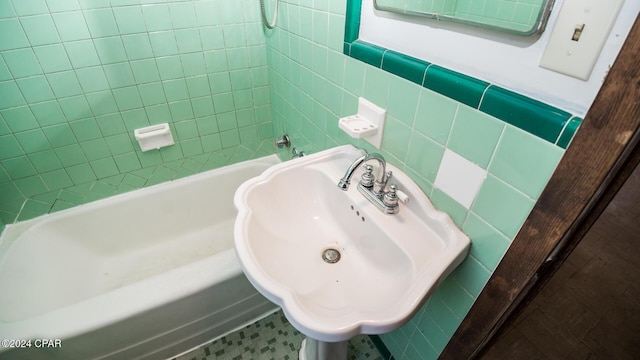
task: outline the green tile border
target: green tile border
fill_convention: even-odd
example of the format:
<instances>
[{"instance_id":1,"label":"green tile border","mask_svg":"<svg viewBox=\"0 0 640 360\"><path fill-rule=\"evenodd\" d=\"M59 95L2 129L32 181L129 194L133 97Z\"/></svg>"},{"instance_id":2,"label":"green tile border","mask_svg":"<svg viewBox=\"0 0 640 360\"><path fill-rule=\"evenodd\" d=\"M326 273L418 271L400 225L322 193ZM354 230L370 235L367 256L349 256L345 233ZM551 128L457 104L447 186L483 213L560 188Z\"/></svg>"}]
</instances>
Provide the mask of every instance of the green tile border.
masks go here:
<instances>
[{"instance_id":1,"label":"green tile border","mask_svg":"<svg viewBox=\"0 0 640 360\"><path fill-rule=\"evenodd\" d=\"M359 33L361 14L362 0L348 0L347 3L346 15L345 32L345 43L350 44L359 38Z\"/></svg>"},{"instance_id":2,"label":"green tile border","mask_svg":"<svg viewBox=\"0 0 640 360\"><path fill-rule=\"evenodd\" d=\"M383 57L387 49L381 47L357 40L351 43L350 50L350 56L357 59L369 64L375 67L381 68L383 63Z\"/></svg>"},{"instance_id":3,"label":"green tile border","mask_svg":"<svg viewBox=\"0 0 640 360\"><path fill-rule=\"evenodd\" d=\"M527 97L496 86L491 86L486 91L481 105L480 110L497 118L503 119L513 125L538 136L550 142L555 143L558 139L562 130L571 117L571 114Z\"/></svg>"},{"instance_id":4,"label":"green tile border","mask_svg":"<svg viewBox=\"0 0 640 360\"><path fill-rule=\"evenodd\" d=\"M566 149L581 123L582 119L562 110L539 101L489 83L416 58L359 40L360 19L362 0L347 1L344 44L344 54L413 82L499 119L560 147Z\"/></svg>"},{"instance_id":5,"label":"green tile border","mask_svg":"<svg viewBox=\"0 0 640 360\"><path fill-rule=\"evenodd\" d=\"M423 86L474 108L478 108L482 100L483 94L489 86L489 83L476 79L436 65L432 65L427 70Z\"/></svg>"},{"instance_id":6,"label":"green tile border","mask_svg":"<svg viewBox=\"0 0 640 360\"><path fill-rule=\"evenodd\" d=\"M394 51L389 50L384 53L382 65L382 69L402 77L422 86L425 80L425 75L427 70L431 64Z\"/></svg>"},{"instance_id":7,"label":"green tile border","mask_svg":"<svg viewBox=\"0 0 640 360\"><path fill-rule=\"evenodd\" d=\"M557 144L561 147L565 149L567 148L576 131L577 131L583 119L578 117L573 117L567 124L564 129L559 138Z\"/></svg>"}]
</instances>

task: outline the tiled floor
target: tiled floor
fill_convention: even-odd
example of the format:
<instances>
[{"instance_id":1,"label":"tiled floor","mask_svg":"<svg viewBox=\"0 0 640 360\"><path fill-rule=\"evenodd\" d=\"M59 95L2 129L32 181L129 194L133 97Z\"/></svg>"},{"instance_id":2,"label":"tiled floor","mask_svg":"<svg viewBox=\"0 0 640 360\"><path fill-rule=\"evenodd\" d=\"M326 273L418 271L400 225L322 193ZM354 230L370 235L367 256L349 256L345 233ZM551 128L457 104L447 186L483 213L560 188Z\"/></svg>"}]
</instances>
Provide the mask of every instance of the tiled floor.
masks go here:
<instances>
[{"instance_id":1,"label":"tiled floor","mask_svg":"<svg viewBox=\"0 0 640 360\"><path fill-rule=\"evenodd\" d=\"M240 330L223 337L204 346L174 359L175 360L292 360L298 359L298 354L304 335L295 329L286 319L281 310L263 319ZM349 360L383 360L379 352L367 336L359 336L349 340Z\"/></svg>"},{"instance_id":2,"label":"tiled floor","mask_svg":"<svg viewBox=\"0 0 640 360\"><path fill-rule=\"evenodd\" d=\"M640 166L629 179L580 244L541 292L513 324L483 356L482 360L505 359L613 359L617 360L640 359L640 284L638 277L640 270Z\"/></svg>"}]
</instances>

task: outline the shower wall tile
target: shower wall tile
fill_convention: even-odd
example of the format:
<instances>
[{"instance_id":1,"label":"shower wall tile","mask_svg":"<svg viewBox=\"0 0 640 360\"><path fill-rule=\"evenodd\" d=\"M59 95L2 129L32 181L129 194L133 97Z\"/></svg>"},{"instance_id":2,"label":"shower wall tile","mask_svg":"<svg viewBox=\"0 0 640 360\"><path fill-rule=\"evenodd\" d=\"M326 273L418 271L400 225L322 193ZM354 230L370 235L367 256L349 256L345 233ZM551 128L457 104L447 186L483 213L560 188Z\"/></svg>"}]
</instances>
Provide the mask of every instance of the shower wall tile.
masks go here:
<instances>
[{"instance_id":1,"label":"shower wall tile","mask_svg":"<svg viewBox=\"0 0 640 360\"><path fill-rule=\"evenodd\" d=\"M76 70L76 74L79 82L84 92L87 93L110 89L109 83L103 70L99 65L95 67L90 67Z\"/></svg>"},{"instance_id":2,"label":"shower wall tile","mask_svg":"<svg viewBox=\"0 0 640 360\"><path fill-rule=\"evenodd\" d=\"M438 143L442 145L447 143L454 119L458 109L458 103L442 95L427 89L421 89L419 101L416 110L415 120L413 124L414 130L429 137Z\"/></svg>"},{"instance_id":3,"label":"shower wall tile","mask_svg":"<svg viewBox=\"0 0 640 360\"><path fill-rule=\"evenodd\" d=\"M36 103L54 99L55 97L51 89L47 80L44 76L39 75L37 76L29 77L16 80L16 82L25 99L29 103Z\"/></svg>"},{"instance_id":4,"label":"shower wall tile","mask_svg":"<svg viewBox=\"0 0 640 360\"><path fill-rule=\"evenodd\" d=\"M88 40L82 40L80 41L68 42L64 44L66 52L73 67L77 69L80 68L90 66L100 65L100 60L97 53L94 45L92 41Z\"/></svg>"},{"instance_id":5,"label":"shower wall tile","mask_svg":"<svg viewBox=\"0 0 640 360\"><path fill-rule=\"evenodd\" d=\"M21 48L29 45L29 41L25 34L19 21L15 18L6 19L0 20L0 33L5 34L13 34L9 37L3 37L3 39L0 43L0 50L4 50Z\"/></svg>"},{"instance_id":6,"label":"shower wall tile","mask_svg":"<svg viewBox=\"0 0 640 360\"><path fill-rule=\"evenodd\" d=\"M431 195L430 199L434 205L440 210L446 212L460 228L464 222L467 216L468 209L450 196L440 189L436 187L430 191Z\"/></svg>"},{"instance_id":7,"label":"shower wall tile","mask_svg":"<svg viewBox=\"0 0 640 360\"><path fill-rule=\"evenodd\" d=\"M22 49L4 52L2 54L5 62L14 78L18 78L35 75L42 74L43 72L38 60L38 59L31 48Z\"/></svg>"},{"instance_id":8,"label":"shower wall tile","mask_svg":"<svg viewBox=\"0 0 640 360\"><path fill-rule=\"evenodd\" d=\"M55 13L52 16L60 37L62 41L69 41L86 39L90 39L90 34L81 11L73 11L69 12Z\"/></svg>"},{"instance_id":9,"label":"shower wall tile","mask_svg":"<svg viewBox=\"0 0 640 360\"><path fill-rule=\"evenodd\" d=\"M471 251L471 255L475 258L487 269L495 269L495 268L510 245L510 239L501 233L491 225L472 212L462 228L474 241Z\"/></svg>"},{"instance_id":10,"label":"shower wall tile","mask_svg":"<svg viewBox=\"0 0 640 360\"><path fill-rule=\"evenodd\" d=\"M450 149L475 163L481 167L486 169L494 153L494 151L505 127L504 122L490 116L482 114L478 114L476 110L461 104L458 108L447 145Z\"/></svg>"},{"instance_id":11,"label":"shower wall tile","mask_svg":"<svg viewBox=\"0 0 640 360\"><path fill-rule=\"evenodd\" d=\"M0 99L0 108L7 108L22 105L26 103L26 102L21 93L15 82L16 81L6 81L4 82L0 82L0 93L4 94Z\"/></svg>"},{"instance_id":12,"label":"shower wall tile","mask_svg":"<svg viewBox=\"0 0 640 360\"><path fill-rule=\"evenodd\" d=\"M33 153L43 151L49 149L50 145L41 129L35 129L33 130L25 131L20 133L16 135L19 143L26 153Z\"/></svg>"},{"instance_id":13,"label":"shower wall tile","mask_svg":"<svg viewBox=\"0 0 640 360\"><path fill-rule=\"evenodd\" d=\"M494 174L529 196L535 199L539 196L548 180L555 169L555 165L560 159L563 153L561 149L535 137L528 136L526 132L511 126L507 126L505 132L498 145L494 159L489 170Z\"/></svg>"},{"instance_id":14,"label":"shower wall tile","mask_svg":"<svg viewBox=\"0 0 640 360\"><path fill-rule=\"evenodd\" d=\"M132 6L128 7L114 7L113 10L114 16L118 27L121 34L128 34L141 33L146 32L146 28L141 8L137 6ZM112 6L116 6L115 5L112 1Z\"/></svg>"},{"instance_id":15,"label":"shower wall tile","mask_svg":"<svg viewBox=\"0 0 640 360\"><path fill-rule=\"evenodd\" d=\"M28 160L26 156L21 156L15 158L4 160L3 164L8 175L13 178L18 179L34 175L36 174L36 171Z\"/></svg>"},{"instance_id":16,"label":"shower wall tile","mask_svg":"<svg viewBox=\"0 0 640 360\"><path fill-rule=\"evenodd\" d=\"M0 113L3 117L10 130L15 133L36 128L38 125L36 120L29 108L25 106L24 106L1 110Z\"/></svg>"},{"instance_id":17,"label":"shower wall tile","mask_svg":"<svg viewBox=\"0 0 640 360\"><path fill-rule=\"evenodd\" d=\"M4 60L1 56L0 59L0 81L10 80L12 77L10 72Z\"/></svg>"},{"instance_id":18,"label":"shower wall tile","mask_svg":"<svg viewBox=\"0 0 640 360\"><path fill-rule=\"evenodd\" d=\"M387 110L389 114L396 117L409 127L414 123L415 111L418 101L420 93L415 91L414 84L402 78L392 77L389 89L389 103L387 107Z\"/></svg>"},{"instance_id":19,"label":"shower wall tile","mask_svg":"<svg viewBox=\"0 0 640 360\"><path fill-rule=\"evenodd\" d=\"M378 68L367 67L365 71L364 93L363 96L364 97L377 105L386 108L388 105L388 98L392 75Z\"/></svg>"},{"instance_id":20,"label":"shower wall tile","mask_svg":"<svg viewBox=\"0 0 640 360\"><path fill-rule=\"evenodd\" d=\"M142 7L142 11L146 26L149 32L150 31L168 30L172 29L171 18L168 5L164 4L154 4Z\"/></svg>"},{"instance_id":21,"label":"shower wall tile","mask_svg":"<svg viewBox=\"0 0 640 360\"><path fill-rule=\"evenodd\" d=\"M410 141L406 163L406 165L432 184L435 181L440 161L444 153L444 147L443 147L427 137L419 134L414 133Z\"/></svg>"},{"instance_id":22,"label":"shower wall tile","mask_svg":"<svg viewBox=\"0 0 640 360\"><path fill-rule=\"evenodd\" d=\"M83 94L83 91L77 77L77 73L73 71L66 71L62 72L57 72L48 74L47 78L51 86L53 91L57 98L62 98L74 96Z\"/></svg>"},{"instance_id":23,"label":"shower wall tile","mask_svg":"<svg viewBox=\"0 0 640 360\"><path fill-rule=\"evenodd\" d=\"M68 1L50 0L46 0L46 2L50 12L54 13L55 12L62 12L67 11L78 10L80 9L79 5L77 1Z\"/></svg>"},{"instance_id":24,"label":"shower wall tile","mask_svg":"<svg viewBox=\"0 0 640 360\"><path fill-rule=\"evenodd\" d=\"M58 43L60 40L51 16L47 14L48 15L44 15L25 17L21 18L20 21L29 41L32 46L42 45Z\"/></svg>"},{"instance_id":25,"label":"shower wall tile","mask_svg":"<svg viewBox=\"0 0 640 360\"><path fill-rule=\"evenodd\" d=\"M71 121L86 118L92 116L92 113L86 97L82 95L67 97L62 99L58 99L57 103L53 102L47 103L46 106L41 106L44 104L31 105L33 111L37 105L38 109L47 108L51 110L51 113L42 113L40 118L38 118L41 125L44 123L52 124L63 123L66 121ZM56 111L61 108L61 112Z\"/></svg>"},{"instance_id":26,"label":"shower wall tile","mask_svg":"<svg viewBox=\"0 0 640 360\"><path fill-rule=\"evenodd\" d=\"M93 41L102 64L108 64L122 62L127 61L128 59L121 37L117 36L112 37L98 38L93 40Z\"/></svg>"},{"instance_id":27,"label":"shower wall tile","mask_svg":"<svg viewBox=\"0 0 640 360\"><path fill-rule=\"evenodd\" d=\"M7 18L14 17L16 14L10 2L6 1L0 3L0 18Z\"/></svg>"},{"instance_id":28,"label":"shower wall tile","mask_svg":"<svg viewBox=\"0 0 640 360\"><path fill-rule=\"evenodd\" d=\"M17 15L23 16L32 15L43 14L49 12L45 1L43 0L24 1L16 0L12 0L13 6Z\"/></svg>"},{"instance_id":29,"label":"shower wall tile","mask_svg":"<svg viewBox=\"0 0 640 360\"><path fill-rule=\"evenodd\" d=\"M30 107L40 126L45 126L60 123L67 121L63 112L61 106L62 105L55 101L46 101L41 103L31 104Z\"/></svg>"},{"instance_id":30,"label":"shower wall tile","mask_svg":"<svg viewBox=\"0 0 640 360\"><path fill-rule=\"evenodd\" d=\"M104 8L102 9L88 10L83 12L90 33L93 38L121 35L117 25L111 8Z\"/></svg>"},{"instance_id":31,"label":"shower wall tile","mask_svg":"<svg viewBox=\"0 0 640 360\"><path fill-rule=\"evenodd\" d=\"M503 181L491 175L489 175L485 181L471 210L479 216L494 226L501 232L511 239L514 238L533 206L535 201ZM501 199L496 203L495 199Z\"/></svg>"},{"instance_id":32,"label":"shower wall tile","mask_svg":"<svg viewBox=\"0 0 640 360\"><path fill-rule=\"evenodd\" d=\"M0 164L0 219L6 224L150 185L272 152L270 141L273 135L265 38L260 20L259 7L247 1L217 0L182 1L178 0L39 0L19 1L0 1L0 33L13 35L0 38ZM157 151L141 152L133 135L134 129L164 122L169 123L176 141L174 146ZM120 176L129 179L133 173L138 181L103 186L107 180ZM179 170L166 172L168 164Z\"/></svg>"}]
</instances>

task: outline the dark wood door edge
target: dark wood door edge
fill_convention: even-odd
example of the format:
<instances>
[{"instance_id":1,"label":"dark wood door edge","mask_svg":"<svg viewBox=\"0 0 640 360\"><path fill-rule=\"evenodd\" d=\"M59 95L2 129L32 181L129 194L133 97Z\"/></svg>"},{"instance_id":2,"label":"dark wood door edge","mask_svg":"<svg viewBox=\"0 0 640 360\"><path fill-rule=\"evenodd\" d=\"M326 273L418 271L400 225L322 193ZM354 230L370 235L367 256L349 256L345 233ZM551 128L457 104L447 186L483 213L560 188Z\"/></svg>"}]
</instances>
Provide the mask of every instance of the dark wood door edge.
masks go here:
<instances>
[{"instance_id":1,"label":"dark wood door edge","mask_svg":"<svg viewBox=\"0 0 640 360\"><path fill-rule=\"evenodd\" d=\"M615 167L625 170L628 159L633 159L634 140L640 124L640 61L640 23L637 18L624 45L595 100L575 137L526 221L499 265L456 332L439 357L444 360L473 359L505 321L518 299L528 303L530 290L535 292L536 285L531 282L537 276L545 276L539 279L543 284L553 271L540 272L549 256L562 239L566 239L565 247L555 261L546 265L547 269L553 269L563 261L592 223L617 191L616 186L625 174Z\"/></svg>"},{"instance_id":2,"label":"dark wood door edge","mask_svg":"<svg viewBox=\"0 0 640 360\"><path fill-rule=\"evenodd\" d=\"M579 218L553 251L552 258L548 258L521 293L520 297L509 308L486 339L486 344L482 344L476 351L479 358L495 343L502 333L535 298L585 236L636 168L640 162L640 128L636 133L635 138L630 141L629 151L620 158L620 162L609 175L609 179L603 183L599 191L601 195L597 198Z\"/></svg>"}]
</instances>

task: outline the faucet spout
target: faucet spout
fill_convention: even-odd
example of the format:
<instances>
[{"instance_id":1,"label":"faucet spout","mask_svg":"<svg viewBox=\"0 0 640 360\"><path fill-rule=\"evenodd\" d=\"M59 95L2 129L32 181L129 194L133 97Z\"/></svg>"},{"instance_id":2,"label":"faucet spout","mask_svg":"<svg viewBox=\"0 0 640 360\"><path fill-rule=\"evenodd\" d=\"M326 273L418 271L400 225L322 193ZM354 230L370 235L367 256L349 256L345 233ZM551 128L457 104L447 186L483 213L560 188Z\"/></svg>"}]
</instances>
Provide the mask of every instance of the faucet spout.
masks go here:
<instances>
[{"instance_id":1,"label":"faucet spout","mask_svg":"<svg viewBox=\"0 0 640 360\"><path fill-rule=\"evenodd\" d=\"M395 214L399 211L397 193L397 187L394 183L387 193L385 189L392 175L391 171L386 172L386 162L382 155L375 153L366 153L354 160L338 183L338 187L342 190L347 191L350 185L351 179L358 168L370 160L376 160L379 164L378 168L379 174L377 177L372 174L374 168L369 165L365 166L366 171L362 175L361 179L357 187L359 192L382 212L386 214Z\"/></svg>"},{"instance_id":2,"label":"faucet spout","mask_svg":"<svg viewBox=\"0 0 640 360\"><path fill-rule=\"evenodd\" d=\"M375 179L381 179L379 183L386 184L387 178L386 167L386 163L384 159L381 154L375 153L367 153L357 158L349 167L342 178L338 183L339 188L344 191L348 190L353 175L358 168L366 162L370 160L376 160L379 164L379 168L380 176Z\"/></svg>"}]
</instances>

